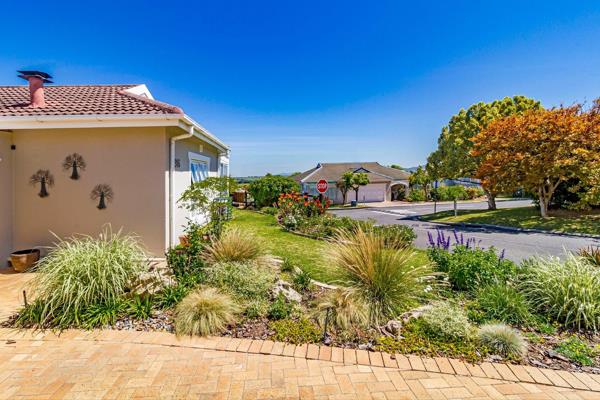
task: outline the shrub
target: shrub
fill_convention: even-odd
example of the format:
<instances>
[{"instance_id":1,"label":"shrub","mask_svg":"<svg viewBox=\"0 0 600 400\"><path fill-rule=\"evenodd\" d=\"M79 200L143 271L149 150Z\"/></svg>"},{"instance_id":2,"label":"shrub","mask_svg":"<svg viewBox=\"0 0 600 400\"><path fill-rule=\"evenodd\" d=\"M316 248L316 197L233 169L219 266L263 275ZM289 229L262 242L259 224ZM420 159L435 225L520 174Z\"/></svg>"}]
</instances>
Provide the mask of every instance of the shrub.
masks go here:
<instances>
[{"instance_id":1,"label":"shrub","mask_svg":"<svg viewBox=\"0 0 600 400\"><path fill-rule=\"evenodd\" d=\"M259 210L263 213L270 215L276 215L278 211L279 210L275 207L270 206L268 207L263 207Z\"/></svg>"},{"instance_id":2,"label":"shrub","mask_svg":"<svg viewBox=\"0 0 600 400\"><path fill-rule=\"evenodd\" d=\"M400 225L383 225L373 227L374 231L383 238L384 242L386 248L397 249L405 248L411 246L413 241L416 239L416 235L411 227Z\"/></svg>"},{"instance_id":3,"label":"shrub","mask_svg":"<svg viewBox=\"0 0 600 400\"><path fill-rule=\"evenodd\" d=\"M582 258L569 253L564 261L554 257L533 259L526 267L521 285L522 290L528 300L541 312L569 327L597 331L600 327L600 269L591 265Z\"/></svg>"},{"instance_id":4,"label":"shrub","mask_svg":"<svg viewBox=\"0 0 600 400\"><path fill-rule=\"evenodd\" d=\"M579 255L592 265L596 267L600 267L600 247L593 247L591 246L587 248L583 248L579 250Z\"/></svg>"},{"instance_id":5,"label":"shrub","mask_svg":"<svg viewBox=\"0 0 600 400\"><path fill-rule=\"evenodd\" d=\"M480 342L494 353L507 358L520 359L526 355L527 351L527 343L520 334L519 332L507 325L503 324L488 324L481 327L478 332L478 338Z\"/></svg>"},{"instance_id":6,"label":"shrub","mask_svg":"<svg viewBox=\"0 0 600 400\"><path fill-rule=\"evenodd\" d=\"M281 193L277 199L278 211L278 217L293 216L307 218L324 214L331 204L331 200L326 198L324 201L315 196L310 196L307 194L302 195L296 192Z\"/></svg>"},{"instance_id":7,"label":"shrub","mask_svg":"<svg viewBox=\"0 0 600 400\"><path fill-rule=\"evenodd\" d=\"M220 292L214 288L204 288L195 290L190 293L180 302L176 308L174 322L177 335L196 335L203 336L217 333L225 329L228 323L233 321L238 308L229 295Z\"/></svg>"},{"instance_id":8,"label":"shrub","mask_svg":"<svg viewBox=\"0 0 600 400\"><path fill-rule=\"evenodd\" d=\"M307 272L302 270L301 272L295 274L293 278L293 282L295 289L301 292L305 292L310 288L312 281L310 274Z\"/></svg>"},{"instance_id":9,"label":"shrub","mask_svg":"<svg viewBox=\"0 0 600 400\"><path fill-rule=\"evenodd\" d=\"M156 303L158 307L163 308L170 308L174 306L180 302L189 292L190 288L185 285L181 284L170 286L166 286L156 297Z\"/></svg>"},{"instance_id":10,"label":"shrub","mask_svg":"<svg viewBox=\"0 0 600 400\"><path fill-rule=\"evenodd\" d=\"M473 329L464 310L450 303L444 302L436 304L422 315L424 329L428 336L452 341L470 339Z\"/></svg>"},{"instance_id":11,"label":"shrub","mask_svg":"<svg viewBox=\"0 0 600 400\"><path fill-rule=\"evenodd\" d=\"M186 227L184 239L184 244L169 249L166 255L167 262L177 280L180 281L185 279L190 276L197 276L201 281L202 271L204 267L204 262L202 258L202 253L206 244L204 237L204 231L198 224L190 224Z\"/></svg>"},{"instance_id":12,"label":"shrub","mask_svg":"<svg viewBox=\"0 0 600 400\"><path fill-rule=\"evenodd\" d=\"M466 194L466 198L472 200L470 199L475 199L481 197L485 194L482 188L476 187L467 187L465 188Z\"/></svg>"},{"instance_id":13,"label":"shrub","mask_svg":"<svg viewBox=\"0 0 600 400\"><path fill-rule=\"evenodd\" d=\"M497 256L495 250L492 248L486 250L478 248L472 248L462 245L458 245L454 249L444 260L447 265L442 264L441 269L447 272L450 282L455 289L462 290L474 290L484 286L501 282L505 282L513 278L516 273L516 265L511 261Z\"/></svg>"},{"instance_id":14,"label":"shrub","mask_svg":"<svg viewBox=\"0 0 600 400\"><path fill-rule=\"evenodd\" d=\"M280 292L272 303L269 308L268 313L269 318L276 320L279 320L287 318L292 314L294 308L293 304L289 303L283 294Z\"/></svg>"},{"instance_id":15,"label":"shrub","mask_svg":"<svg viewBox=\"0 0 600 400\"><path fill-rule=\"evenodd\" d=\"M89 306L82 314L81 319L81 323L84 327L89 329L99 327L111 326L115 324L120 315L126 310L126 304L120 300L104 303L100 303Z\"/></svg>"},{"instance_id":16,"label":"shrub","mask_svg":"<svg viewBox=\"0 0 600 400\"><path fill-rule=\"evenodd\" d=\"M341 231L332 242L330 248L330 257L333 264L337 269L340 284L355 290L357 295L362 298L368 309L369 321L374 324L382 323L387 318L393 318L415 305L426 296L434 277L428 265L414 266L411 259L414 253L407 249L387 249L383 238L372 231L365 231L359 229L354 233Z\"/></svg>"},{"instance_id":17,"label":"shrub","mask_svg":"<svg viewBox=\"0 0 600 400\"><path fill-rule=\"evenodd\" d=\"M426 195L424 190L422 189L418 189L414 188L409 191L409 194L407 200L411 202L421 202L426 201Z\"/></svg>"},{"instance_id":18,"label":"shrub","mask_svg":"<svg viewBox=\"0 0 600 400\"><path fill-rule=\"evenodd\" d=\"M139 295L135 295L127 301L125 310L127 314L136 319L146 319L150 317L152 313L152 305L153 307L152 297L149 295L143 296Z\"/></svg>"},{"instance_id":19,"label":"shrub","mask_svg":"<svg viewBox=\"0 0 600 400\"><path fill-rule=\"evenodd\" d=\"M300 187L298 183L291 178L287 177L271 175L267 175L267 176L257 179L250 183L248 187L248 191L254 199L256 207L261 208L267 206L271 206L276 203L280 194L300 191Z\"/></svg>"},{"instance_id":20,"label":"shrub","mask_svg":"<svg viewBox=\"0 0 600 400\"><path fill-rule=\"evenodd\" d=\"M533 321L533 317L530 311L531 307L522 294L513 287L505 284L496 284L484 287L478 291L476 301L477 308L482 312L483 319L488 321L493 320L515 325L525 325L529 324Z\"/></svg>"},{"instance_id":21,"label":"shrub","mask_svg":"<svg viewBox=\"0 0 600 400\"><path fill-rule=\"evenodd\" d=\"M229 228L219 238L211 240L210 244L205 248L204 255L205 260L210 263L231 262L261 261L265 254L264 248L259 240L253 233L243 231L237 228Z\"/></svg>"},{"instance_id":22,"label":"shrub","mask_svg":"<svg viewBox=\"0 0 600 400\"><path fill-rule=\"evenodd\" d=\"M564 340L556 347L556 351L575 362L585 366L592 366L594 363L594 358L599 354L596 350L574 335Z\"/></svg>"},{"instance_id":23,"label":"shrub","mask_svg":"<svg viewBox=\"0 0 600 400\"><path fill-rule=\"evenodd\" d=\"M108 226L97 239L87 235L75 236L67 240L60 240L38 264L36 268L37 273L31 282L33 294L43 305L39 315L42 326L48 323L57 326L64 326L81 323L81 314L91 306L99 304L109 304L117 302L132 282L141 272L145 263L145 254L137 238L120 232L114 233Z\"/></svg>"},{"instance_id":24,"label":"shrub","mask_svg":"<svg viewBox=\"0 0 600 400\"><path fill-rule=\"evenodd\" d=\"M294 344L315 343L319 342L322 338L322 334L316 325L310 321L304 318L298 320L284 319L277 321L270 321L269 326L275 333L273 337L274 341L282 341Z\"/></svg>"},{"instance_id":25,"label":"shrub","mask_svg":"<svg viewBox=\"0 0 600 400\"><path fill-rule=\"evenodd\" d=\"M288 258L284 258L280 267L281 272L293 272L295 271L295 267L292 261Z\"/></svg>"},{"instance_id":26,"label":"shrub","mask_svg":"<svg viewBox=\"0 0 600 400\"><path fill-rule=\"evenodd\" d=\"M275 274L267 268L244 263L234 262L217 263L206 269L207 275L206 280L207 284L219 288L233 296L235 298L247 300L264 300L268 299L270 290L275 280Z\"/></svg>"},{"instance_id":27,"label":"shrub","mask_svg":"<svg viewBox=\"0 0 600 400\"><path fill-rule=\"evenodd\" d=\"M269 307L268 301L262 300L253 300L248 303L245 308L244 312L247 318L252 319L260 318L267 314Z\"/></svg>"},{"instance_id":28,"label":"shrub","mask_svg":"<svg viewBox=\"0 0 600 400\"><path fill-rule=\"evenodd\" d=\"M360 298L350 289L339 288L329 292L318 302L314 313L315 317L321 326L324 326L327 318L329 325L338 330L346 330L353 326L361 326L366 324L367 318L366 307Z\"/></svg>"}]
</instances>

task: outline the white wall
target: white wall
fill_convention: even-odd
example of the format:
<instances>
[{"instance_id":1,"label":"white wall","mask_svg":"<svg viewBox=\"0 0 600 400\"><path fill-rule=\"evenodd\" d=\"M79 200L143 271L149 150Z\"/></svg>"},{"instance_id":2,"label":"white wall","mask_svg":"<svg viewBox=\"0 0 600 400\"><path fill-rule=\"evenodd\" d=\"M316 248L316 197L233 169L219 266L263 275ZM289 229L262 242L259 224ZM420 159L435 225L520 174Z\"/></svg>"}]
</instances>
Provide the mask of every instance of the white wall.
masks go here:
<instances>
[{"instance_id":1,"label":"white wall","mask_svg":"<svg viewBox=\"0 0 600 400\"><path fill-rule=\"evenodd\" d=\"M12 133L0 132L0 267L5 266L7 258L13 250L12 236L13 222L13 177L12 160L13 156L11 148L12 140Z\"/></svg>"}]
</instances>

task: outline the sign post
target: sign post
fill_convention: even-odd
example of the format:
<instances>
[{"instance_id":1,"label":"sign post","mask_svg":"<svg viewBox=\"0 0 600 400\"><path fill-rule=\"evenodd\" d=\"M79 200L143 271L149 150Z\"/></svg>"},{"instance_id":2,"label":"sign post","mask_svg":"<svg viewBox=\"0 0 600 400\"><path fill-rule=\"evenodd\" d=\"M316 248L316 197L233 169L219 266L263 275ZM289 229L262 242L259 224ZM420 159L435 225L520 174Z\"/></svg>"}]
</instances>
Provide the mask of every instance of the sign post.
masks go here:
<instances>
[{"instance_id":1,"label":"sign post","mask_svg":"<svg viewBox=\"0 0 600 400\"><path fill-rule=\"evenodd\" d=\"M437 198L438 194L437 192L438 186L438 182L436 179L434 182L434 188L436 191L434 198L434 214L437 213Z\"/></svg>"},{"instance_id":2,"label":"sign post","mask_svg":"<svg viewBox=\"0 0 600 400\"><path fill-rule=\"evenodd\" d=\"M326 180L322 179L321 179L317 182L316 187L316 188L319 193L319 199L322 203L323 199L323 194L327 191L328 187L328 183Z\"/></svg>"}]
</instances>

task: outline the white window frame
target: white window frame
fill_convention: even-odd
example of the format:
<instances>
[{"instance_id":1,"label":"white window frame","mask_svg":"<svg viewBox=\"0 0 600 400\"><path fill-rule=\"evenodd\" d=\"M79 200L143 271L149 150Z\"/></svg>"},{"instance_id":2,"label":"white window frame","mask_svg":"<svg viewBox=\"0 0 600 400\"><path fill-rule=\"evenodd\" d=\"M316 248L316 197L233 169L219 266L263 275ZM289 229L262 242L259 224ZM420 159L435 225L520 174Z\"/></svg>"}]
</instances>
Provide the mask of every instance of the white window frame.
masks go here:
<instances>
[{"instance_id":1,"label":"white window frame","mask_svg":"<svg viewBox=\"0 0 600 400\"><path fill-rule=\"evenodd\" d=\"M230 168L229 170L230 165L230 161L228 156L219 156L218 161L218 175L219 177L223 176L222 173L222 166L223 164L227 165L228 176L230 176Z\"/></svg>"},{"instance_id":2,"label":"white window frame","mask_svg":"<svg viewBox=\"0 0 600 400\"><path fill-rule=\"evenodd\" d=\"M188 152L188 168L190 172L190 182L192 182L192 174L191 176L192 170L191 165L194 161L196 162L205 163L207 164L207 168L208 176L210 176L211 166L210 162L210 158L201 154L193 152Z\"/></svg>"}]
</instances>

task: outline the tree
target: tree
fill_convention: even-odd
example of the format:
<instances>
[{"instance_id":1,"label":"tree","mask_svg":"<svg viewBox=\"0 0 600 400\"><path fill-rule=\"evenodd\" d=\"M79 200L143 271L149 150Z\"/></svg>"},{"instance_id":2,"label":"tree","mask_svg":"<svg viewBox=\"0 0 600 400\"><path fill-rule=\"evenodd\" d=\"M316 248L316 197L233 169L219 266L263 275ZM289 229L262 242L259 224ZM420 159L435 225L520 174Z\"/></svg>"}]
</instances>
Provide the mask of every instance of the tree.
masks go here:
<instances>
[{"instance_id":1,"label":"tree","mask_svg":"<svg viewBox=\"0 0 600 400\"><path fill-rule=\"evenodd\" d=\"M461 109L458 114L452 116L447 126L443 127L438 142L438 147L428 158L427 171L433 179L456 179L466 177L475 178L480 162L478 157L471 154L473 144L472 139L493 121L497 119L512 115L519 115L529 110L542 108L540 102L523 96L513 96L487 103L481 102L473 105L466 110ZM488 209L496 209L495 198L498 192L492 192L487 189Z\"/></svg>"},{"instance_id":2,"label":"tree","mask_svg":"<svg viewBox=\"0 0 600 400\"><path fill-rule=\"evenodd\" d=\"M339 189L342 194L343 198L343 205L346 204L347 200L347 194L349 190L353 188L353 177L354 173L350 171L346 171L342 176L336 183L336 187Z\"/></svg>"},{"instance_id":3,"label":"tree","mask_svg":"<svg viewBox=\"0 0 600 400\"><path fill-rule=\"evenodd\" d=\"M426 169L420 166L409 176L409 184L411 187L417 186L423 189L425 194L425 200L427 201L429 198L429 185L431 184L432 180L429 174Z\"/></svg>"},{"instance_id":4,"label":"tree","mask_svg":"<svg viewBox=\"0 0 600 400\"><path fill-rule=\"evenodd\" d=\"M584 175L588 166L597 165L600 159L600 119L597 111L599 107L597 102L591 110L585 112L581 105L544 110L531 110L521 115L516 114L494 121L473 138L474 146L471 153L480 160L477 176L482 182L483 187L490 191L507 191L521 188L537 194L542 218L548 217L548 206L553 194L560 183L574 177Z\"/></svg>"},{"instance_id":5,"label":"tree","mask_svg":"<svg viewBox=\"0 0 600 400\"><path fill-rule=\"evenodd\" d=\"M358 198L359 190L361 186L366 186L370 181L367 174L365 173L353 173L352 182L352 187L355 192L355 199L358 204Z\"/></svg>"},{"instance_id":6,"label":"tree","mask_svg":"<svg viewBox=\"0 0 600 400\"><path fill-rule=\"evenodd\" d=\"M401 166L397 164L393 164L389 166L391 167L390 168L401 170L403 170L405 169L401 167Z\"/></svg>"},{"instance_id":7,"label":"tree","mask_svg":"<svg viewBox=\"0 0 600 400\"><path fill-rule=\"evenodd\" d=\"M454 216L457 216L457 201L459 200L463 200L467 198L467 194L466 190L463 186L459 185L455 185L453 186L448 186L446 192L447 195L449 199L453 201L453 204Z\"/></svg>"},{"instance_id":8,"label":"tree","mask_svg":"<svg viewBox=\"0 0 600 400\"><path fill-rule=\"evenodd\" d=\"M255 203L257 207L273 206L277 201L280 194L300 191L300 185L295 181L292 178L268 174L265 176L255 180L248 185L248 191L254 199Z\"/></svg>"}]
</instances>

